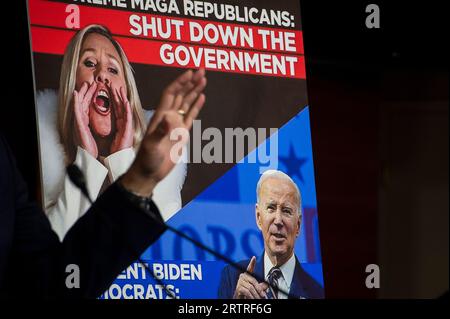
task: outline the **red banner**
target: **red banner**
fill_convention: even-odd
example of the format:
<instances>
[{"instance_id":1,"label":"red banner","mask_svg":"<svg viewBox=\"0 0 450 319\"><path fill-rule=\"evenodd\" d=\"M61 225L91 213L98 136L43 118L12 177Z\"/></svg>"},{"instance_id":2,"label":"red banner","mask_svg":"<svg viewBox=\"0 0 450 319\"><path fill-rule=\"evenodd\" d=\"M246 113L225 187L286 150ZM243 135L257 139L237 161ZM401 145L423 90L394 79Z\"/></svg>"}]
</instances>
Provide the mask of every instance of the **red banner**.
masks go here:
<instances>
[{"instance_id":1,"label":"red banner","mask_svg":"<svg viewBox=\"0 0 450 319\"><path fill-rule=\"evenodd\" d=\"M305 79L305 69L303 53L302 31L238 24L222 23L214 21L197 20L171 16L161 16L128 11L96 7L76 4L80 20L80 28L92 24L99 24L107 26L123 47L131 62L176 67L196 68L201 67L217 71L297 78ZM55 54L64 54L65 48L76 30L67 28L66 21L75 5L39 0L29 1L30 18L32 37L32 52Z\"/></svg>"}]
</instances>

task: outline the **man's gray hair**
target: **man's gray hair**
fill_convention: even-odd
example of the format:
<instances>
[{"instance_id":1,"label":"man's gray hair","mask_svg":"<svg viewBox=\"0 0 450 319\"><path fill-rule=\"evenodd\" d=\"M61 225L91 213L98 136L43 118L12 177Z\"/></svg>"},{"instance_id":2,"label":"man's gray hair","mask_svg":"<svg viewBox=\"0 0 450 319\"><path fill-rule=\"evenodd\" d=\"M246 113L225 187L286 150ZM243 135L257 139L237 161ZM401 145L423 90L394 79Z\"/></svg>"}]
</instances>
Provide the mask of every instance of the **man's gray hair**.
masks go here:
<instances>
[{"instance_id":1,"label":"man's gray hair","mask_svg":"<svg viewBox=\"0 0 450 319\"><path fill-rule=\"evenodd\" d=\"M302 215L302 199L300 191L298 187L294 181L288 175L281 171L277 170L266 170L261 176L257 184L256 192L257 200L258 205L260 202L260 192L262 185L264 181L270 178L274 178L288 181L292 184L294 188L299 201L298 204L298 212L301 217Z\"/></svg>"}]
</instances>

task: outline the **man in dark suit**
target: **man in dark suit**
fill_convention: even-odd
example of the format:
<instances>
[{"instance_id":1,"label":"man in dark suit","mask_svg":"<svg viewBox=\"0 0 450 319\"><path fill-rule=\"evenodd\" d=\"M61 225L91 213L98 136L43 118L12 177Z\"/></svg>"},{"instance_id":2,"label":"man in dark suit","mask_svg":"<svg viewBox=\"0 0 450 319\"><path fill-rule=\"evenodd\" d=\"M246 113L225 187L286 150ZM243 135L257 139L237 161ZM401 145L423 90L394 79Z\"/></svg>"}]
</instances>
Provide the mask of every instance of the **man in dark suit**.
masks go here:
<instances>
[{"instance_id":1,"label":"man in dark suit","mask_svg":"<svg viewBox=\"0 0 450 319\"><path fill-rule=\"evenodd\" d=\"M295 241L300 233L301 217L301 195L298 188L289 176L280 171L269 170L262 175L257 185L257 203L255 207L257 226L261 230L264 240L264 252L258 259L254 256L250 259L238 263L251 274L243 273L229 265L223 269L218 293L218 297L224 299L234 298L241 299L248 299L271 298L275 299L298 298L324 298L323 288L303 270L294 252ZM259 281L255 278L263 279L266 281Z\"/></svg>"},{"instance_id":2,"label":"man in dark suit","mask_svg":"<svg viewBox=\"0 0 450 319\"><path fill-rule=\"evenodd\" d=\"M177 161L170 152L176 144L178 148L181 143L170 138L170 134L175 128L189 130L203 105L206 97L201 93L206 85L204 69L195 73L190 70L184 73L165 90L160 103L148 127L135 160L128 171L99 197L88 212L72 227L61 243L51 228L48 219L37 205L29 201L25 184L16 167L14 159L4 139L0 135L0 298L19 298L25 296L35 298L95 298L105 291L121 271L138 258L143 251L162 234L165 228L158 210L150 198L155 185L170 172ZM69 275L65 270L72 269L74 264L79 269L79 289L66 284Z\"/></svg>"}]
</instances>

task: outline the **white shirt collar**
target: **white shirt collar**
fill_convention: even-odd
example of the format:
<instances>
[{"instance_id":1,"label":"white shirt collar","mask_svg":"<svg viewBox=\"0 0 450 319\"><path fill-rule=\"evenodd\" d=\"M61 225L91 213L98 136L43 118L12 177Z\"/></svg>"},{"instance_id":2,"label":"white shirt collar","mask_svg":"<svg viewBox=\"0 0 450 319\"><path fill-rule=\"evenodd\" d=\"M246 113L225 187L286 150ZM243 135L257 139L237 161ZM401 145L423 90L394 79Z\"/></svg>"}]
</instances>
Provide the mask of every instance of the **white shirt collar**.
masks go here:
<instances>
[{"instance_id":1,"label":"white shirt collar","mask_svg":"<svg viewBox=\"0 0 450 319\"><path fill-rule=\"evenodd\" d=\"M292 255L286 263L280 266L279 267L283 275L283 280L284 280L288 290L289 291L292 281L295 269L296 260L295 258L295 254L292 254ZM269 272L274 265L272 263L266 251L264 254L264 277L267 280Z\"/></svg>"}]
</instances>

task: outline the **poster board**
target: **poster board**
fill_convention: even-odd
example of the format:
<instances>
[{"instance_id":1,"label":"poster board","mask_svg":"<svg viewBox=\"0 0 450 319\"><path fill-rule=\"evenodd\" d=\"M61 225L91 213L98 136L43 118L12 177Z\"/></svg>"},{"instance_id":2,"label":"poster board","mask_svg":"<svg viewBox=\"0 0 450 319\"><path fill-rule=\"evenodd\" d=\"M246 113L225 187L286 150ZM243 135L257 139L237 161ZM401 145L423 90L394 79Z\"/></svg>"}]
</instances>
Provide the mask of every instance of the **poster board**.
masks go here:
<instances>
[{"instance_id":1,"label":"poster board","mask_svg":"<svg viewBox=\"0 0 450 319\"><path fill-rule=\"evenodd\" d=\"M119 154L105 152L94 157L79 149L80 145L64 145L65 141L76 142L71 136L63 138L60 128L62 120L61 74L65 72L76 81L78 66L87 67L81 55L65 68L63 58L69 43L79 30L94 24L105 26L122 48L133 69L133 74L146 122L150 118L165 87L187 69L206 68L208 83L205 93L207 101L199 119L194 125L185 158L155 190L154 199L167 223L235 261L246 263L253 256L258 257L258 264L263 261L264 239L256 222L255 209L257 183L264 171L276 169L287 174L297 186L301 195L301 220L299 234L295 241L294 252L302 270L322 290L323 282L314 174L300 9L298 1L235 1L93 0L89 1L61 0L28 0L28 7L35 86L44 209L61 238L70 227L90 206L66 179L64 167L72 162L87 163L85 168L91 195L95 198L130 165L137 146ZM225 263L167 231L163 236L141 256L149 267L177 298L216 298L222 296L220 290ZM126 269L100 298L111 299L130 299L167 298L167 291L151 277L139 262ZM295 297L308 298L316 296L305 293L306 286ZM108 111L110 122L114 124L114 113ZM109 134L115 134L113 124ZM70 148L77 150L70 156Z\"/></svg>"}]
</instances>

